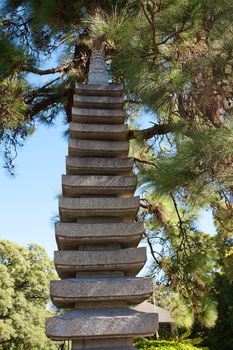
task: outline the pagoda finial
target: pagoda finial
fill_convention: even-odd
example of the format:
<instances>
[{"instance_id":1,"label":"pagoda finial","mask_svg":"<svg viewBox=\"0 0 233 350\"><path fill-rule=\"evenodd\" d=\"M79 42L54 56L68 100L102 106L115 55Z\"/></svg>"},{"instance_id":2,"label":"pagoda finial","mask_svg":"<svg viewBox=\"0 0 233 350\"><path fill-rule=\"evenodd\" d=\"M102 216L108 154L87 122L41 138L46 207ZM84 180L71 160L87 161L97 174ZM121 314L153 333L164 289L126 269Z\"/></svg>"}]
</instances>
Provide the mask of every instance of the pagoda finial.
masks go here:
<instances>
[{"instance_id":1,"label":"pagoda finial","mask_svg":"<svg viewBox=\"0 0 233 350\"><path fill-rule=\"evenodd\" d=\"M88 84L105 84L105 85L109 84L109 77L105 60L105 44L103 40L101 39L95 39L93 42L92 50L91 54L89 70L88 79Z\"/></svg>"}]
</instances>

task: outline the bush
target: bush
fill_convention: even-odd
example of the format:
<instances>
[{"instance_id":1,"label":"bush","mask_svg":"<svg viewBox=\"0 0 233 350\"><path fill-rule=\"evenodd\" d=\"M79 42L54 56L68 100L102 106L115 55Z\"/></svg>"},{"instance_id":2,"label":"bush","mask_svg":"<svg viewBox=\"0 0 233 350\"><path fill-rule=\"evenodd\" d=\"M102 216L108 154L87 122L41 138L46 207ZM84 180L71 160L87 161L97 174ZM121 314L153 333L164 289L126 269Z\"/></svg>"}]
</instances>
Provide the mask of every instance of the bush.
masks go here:
<instances>
[{"instance_id":1,"label":"bush","mask_svg":"<svg viewBox=\"0 0 233 350\"><path fill-rule=\"evenodd\" d=\"M152 350L160 348L158 349L162 350L208 350L208 348L203 348L198 347L198 348L191 344L187 342L183 343L176 341L156 340L150 340L146 341L144 340L138 340L140 341L136 341L135 344L136 348L140 350Z\"/></svg>"}]
</instances>

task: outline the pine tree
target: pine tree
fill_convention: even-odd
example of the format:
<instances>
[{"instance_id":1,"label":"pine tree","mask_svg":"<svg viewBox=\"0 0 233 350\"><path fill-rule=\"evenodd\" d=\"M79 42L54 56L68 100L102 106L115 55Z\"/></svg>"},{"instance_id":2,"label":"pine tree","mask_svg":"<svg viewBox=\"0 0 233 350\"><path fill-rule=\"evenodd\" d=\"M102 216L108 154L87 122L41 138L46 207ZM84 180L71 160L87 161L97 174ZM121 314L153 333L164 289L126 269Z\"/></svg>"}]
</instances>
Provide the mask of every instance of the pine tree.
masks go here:
<instances>
[{"instance_id":1,"label":"pine tree","mask_svg":"<svg viewBox=\"0 0 233 350\"><path fill-rule=\"evenodd\" d=\"M114 80L125 80L126 94L132 103L137 103L139 115L142 107L152 116L151 122L155 125L145 130L132 130L128 137L133 139L133 154L137 161L137 170L141 182L143 195L141 215L146 218L147 226L146 238L155 262L152 271L158 283L166 286L164 294L169 297L174 308L179 311L178 303L188 310L182 324L191 325L196 319L201 326L213 327L217 317L217 309L216 300L212 293L216 268L223 272L225 265L232 264L232 244L229 239L232 235L232 162L233 158L232 143L232 116L233 88L232 73L233 45L232 37L233 1L216 1L180 0L176 1L164 0L141 0L140 10L137 14L124 10L116 10L113 15L98 14L92 19L91 28L93 37L104 36L113 53L111 57ZM217 228L216 237L200 231L197 226L200 209L211 209ZM221 242L228 236L228 247ZM135 125L135 115L132 121L132 129Z\"/></svg>"}]
</instances>

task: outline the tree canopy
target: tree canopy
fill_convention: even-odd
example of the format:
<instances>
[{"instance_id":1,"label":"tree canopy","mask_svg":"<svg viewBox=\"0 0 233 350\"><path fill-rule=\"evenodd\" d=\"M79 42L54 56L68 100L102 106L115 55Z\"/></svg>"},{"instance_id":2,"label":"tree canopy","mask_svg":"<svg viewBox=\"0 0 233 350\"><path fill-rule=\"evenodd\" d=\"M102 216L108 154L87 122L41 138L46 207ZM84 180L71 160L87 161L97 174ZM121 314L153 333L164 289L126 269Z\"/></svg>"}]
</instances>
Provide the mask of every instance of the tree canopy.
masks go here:
<instances>
[{"instance_id":1,"label":"tree canopy","mask_svg":"<svg viewBox=\"0 0 233 350\"><path fill-rule=\"evenodd\" d=\"M36 245L31 245L27 248L22 247L9 241L0 240L0 350L36 350L41 349L55 350L56 347L53 342L47 339L44 332L44 323L45 317L49 316L52 312L48 310L49 294L49 281L55 277L53 264L43 249Z\"/></svg>"}]
</instances>

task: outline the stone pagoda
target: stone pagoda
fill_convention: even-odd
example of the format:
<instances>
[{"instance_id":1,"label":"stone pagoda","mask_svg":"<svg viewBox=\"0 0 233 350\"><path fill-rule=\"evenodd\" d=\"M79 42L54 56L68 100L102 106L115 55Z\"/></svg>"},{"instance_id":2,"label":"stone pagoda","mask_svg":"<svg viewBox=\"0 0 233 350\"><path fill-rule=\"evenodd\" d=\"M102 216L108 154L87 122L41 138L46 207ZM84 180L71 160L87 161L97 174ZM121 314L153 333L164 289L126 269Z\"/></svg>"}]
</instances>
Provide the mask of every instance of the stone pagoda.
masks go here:
<instances>
[{"instance_id":1,"label":"stone pagoda","mask_svg":"<svg viewBox=\"0 0 233 350\"><path fill-rule=\"evenodd\" d=\"M72 340L72 350L82 349L133 350L132 339L138 336L152 336L158 327L157 314L137 311L132 307L149 298L153 291L152 279L135 277L146 263L146 248L137 246L144 231L143 223L135 221L139 206L139 197L134 197L137 179L132 172L133 158L128 158L129 144L127 139L128 129L125 123L126 113L124 109L123 88L122 84L109 84L109 81L103 48L92 50L89 72L88 85L76 84L69 134L68 156L66 160L66 174L62 178L62 195L59 201L60 222L56 224L56 237L58 249L54 258L57 272L61 280L51 281L51 299L58 308L71 310L46 320L46 335L53 340Z\"/></svg>"}]
</instances>

